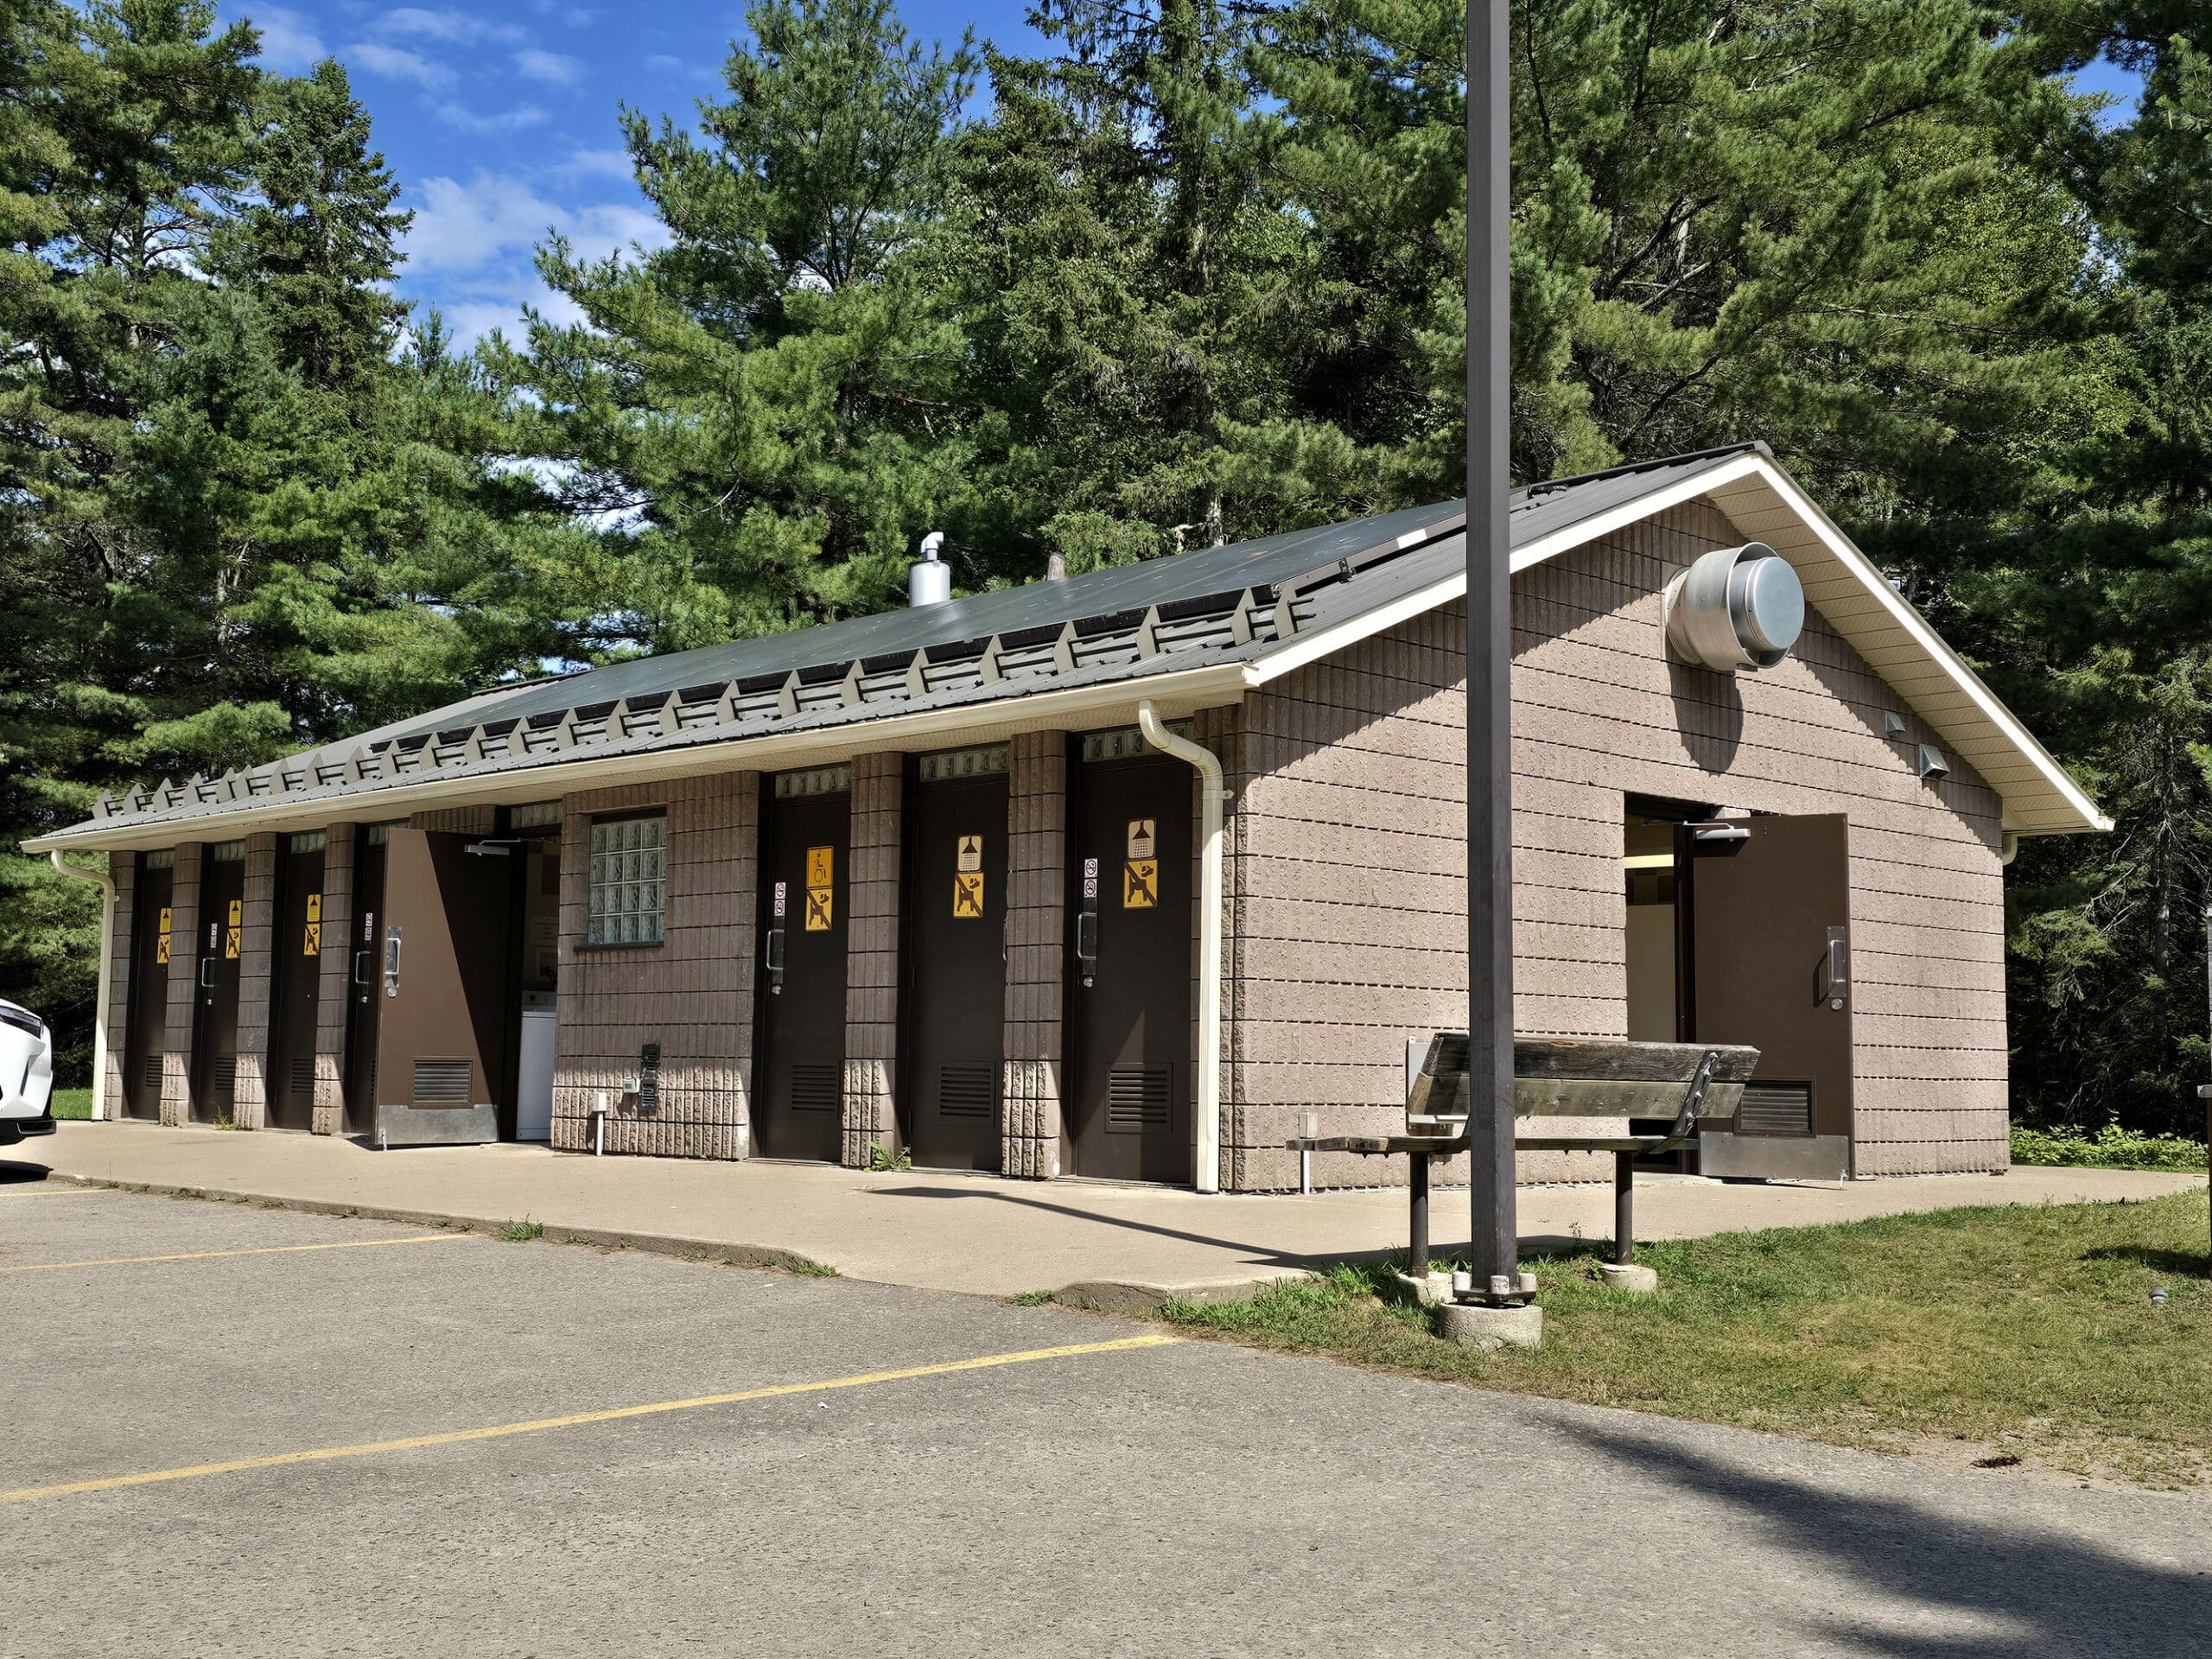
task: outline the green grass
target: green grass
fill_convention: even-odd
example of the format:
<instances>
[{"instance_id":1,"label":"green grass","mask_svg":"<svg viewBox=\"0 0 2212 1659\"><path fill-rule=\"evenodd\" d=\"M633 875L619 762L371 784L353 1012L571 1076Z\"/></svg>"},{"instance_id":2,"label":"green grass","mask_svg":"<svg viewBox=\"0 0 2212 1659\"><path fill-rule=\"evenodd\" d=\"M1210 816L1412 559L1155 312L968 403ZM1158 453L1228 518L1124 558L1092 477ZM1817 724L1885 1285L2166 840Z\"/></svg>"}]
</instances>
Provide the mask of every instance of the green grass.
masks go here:
<instances>
[{"instance_id":1,"label":"green grass","mask_svg":"<svg viewBox=\"0 0 2212 1659\"><path fill-rule=\"evenodd\" d=\"M2145 1135L2108 1125L2094 1135L2068 1127L2049 1131L2014 1127L2011 1133L2012 1162L2020 1165L2086 1166L2197 1172L2207 1169L2207 1153L2204 1142L2181 1136Z\"/></svg>"},{"instance_id":2,"label":"green grass","mask_svg":"<svg viewBox=\"0 0 2212 1659\"><path fill-rule=\"evenodd\" d=\"M496 1236L504 1242L529 1242L541 1238L544 1232L543 1224L527 1218L518 1221L511 1220L503 1224Z\"/></svg>"},{"instance_id":3,"label":"green grass","mask_svg":"<svg viewBox=\"0 0 2212 1659\"><path fill-rule=\"evenodd\" d=\"M1956 1210L1833 1226L1734 1234L1647 1246L1637 1255L1661 1274L1661 1294L1642 1299L1596 1284L1592 1255L1535 1258L1547 1325L1539 1351L1484 1355L1435 1338L1427 1313L1377 1300L1388 1268L1343 1265L1324 1278L1269 1289L1248 1304L1172 1304L1160 1317L1188 1332L1512 1390L1897 1451L1944 1439L2052 1465L2159 1484L2195 1484L2212 1470L2212 1300L2206 1194L2202 1191L2138 1203ZM2167 1305L2152 1306L2152 1287L2167 1287Z\"/></svg>"},{"instance_id":4,"label":"green grass","mask_svg":"<svg viewBox=\"0 0 2212 1659\"><path fill-rule=\"evenodd\" d=\"M91 1118L92 1090L88 1088L69 1089L56 1089L53 1091L50 1110L54 1118L87 1121Z\"/></svg>"}]
</instances>

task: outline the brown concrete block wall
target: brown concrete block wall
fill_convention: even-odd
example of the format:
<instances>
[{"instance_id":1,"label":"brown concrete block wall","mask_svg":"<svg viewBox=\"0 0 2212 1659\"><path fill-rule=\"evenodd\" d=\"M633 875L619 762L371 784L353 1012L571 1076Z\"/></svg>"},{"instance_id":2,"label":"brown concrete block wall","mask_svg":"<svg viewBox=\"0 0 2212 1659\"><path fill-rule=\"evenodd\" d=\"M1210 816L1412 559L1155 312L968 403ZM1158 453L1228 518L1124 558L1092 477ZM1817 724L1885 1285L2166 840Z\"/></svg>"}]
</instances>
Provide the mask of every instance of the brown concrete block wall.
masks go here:
<instances>
[{"instance_id":1,"label":"brown concrete block wall","mask_svg":"<svg viewBox=\"0 0 2212 1659\"><path fill-rule=\"evenodd\" d=\"M1058 732L1017 734L1010 742L1007 921L1008 943L1005 994L1002 1169L1008 1176L1052 1179L1061 1172L1064 1132L1062 1114L1063 996L1067 904L1066 823L1068 773L1067 738Z\"/></svg>"},{"instance_id":2,"label":"brown concrete block wall","mask_svg":"<svg viewBox=\"0 0 2212 1659\"><path fill-rule=\"evenodd\" d=\"M111 1120L125 1116L124 1068L128 1049L137 881L142 854L118 853L109 855L109 869L116 891L109 942L110 968L106 994L106 1052L97 1115Z\"/></svg>"},{"instance_id":3,"label":"brown concrete block wall","mask_svg":"<svg viewBox=\"0 0 2212 1659\"><path fill-rule=\"evenodd\" d=\"M355 953L365 947L355 938L354 877L358 829L351 823L335 823L327 828L322 873L322 947L320 959L311 1133L334 1135L345 1130L343 1087L347 1020L354 993L351 976Z\"/></svg>"},{"instance_id":4,"label":"brown concrete block wall","mask_svg":"<svg viewBox=\"0 0 2212 1659\"><path fill-rule=\"evenodd\" d=\"M864 1168L876 1147L895 1153L900 1142L894 1097L898 1057L900 899L905 755L897 753L858 756L853 760L850 804L847 986L843 1102L842 1163Z\"/></svg>"},{"instance_id":5,"label":"brown concrete block wall","mask_svg":"<svg viewBox=\"0 0 2212 1659\"><path fill-rule=\"evenodd\" d=\"M759 779L746 772L572 794L563 797L557 1029L551 1145L559 1150L588 1150L594 1096L607 1096L607 1149L611 1153L730 1159L742 1157L747 1139L754 982ZM584 945L588 896L589 829L592 817L656 808L667 811L666 927L660 945L597 950ZM641 1048L651 1041L662 1046L658 1109L643 1114L636 1096L620 1094L620 1080L639 1071Z\"/></svg>"},{"instance_id":6,"label":"brown concrete block wall","mask_svg":"<svg viewBox=\"0 0 2212 1659\"><path fill-rule=\"evenodd\" d=\"M459 806L423 810L412 814L408 822L410 828L421 830L468 835L489 835L495 830L497 808L487 804Z\"/></svg>"},{"instance_id":7,"label":"brown concrete block wall","mask_svg":"<svg viewBox=\"0 0 2212 1659\"><path fill-rule=\"evenodd\" d=\"M197 1007L196 969L200 953L199 902L200 874L205 853L204 843L188 842L175 848L173 864L171 959L167 984L163 1066L160 1115L163 1125L180 1126L191 1122L192 1106L189 1070Z\"/></svg>"},{"instance_id":8,"label":"brown concrete block wall","mask_svg":"<svg viewBox=\"0 0 2212 1659\"><path fill-rule=\"evenodd\" d=\"M1723 676L1667 662L1660 597L1668 579L1702 550L1742 542L1715 508L1697 503L1522 574L1514 585L1516 1022L1524 1033L1618 1037L1625 1032L1624 903L1620 876L1624 795L1632 793L1790 815L1842 811L1852 819L1858 1169L1866 1174L2001 1166L2006 1142L1999 798L1955 754L1951 778L1931 786L1913 776L1911 744L1938 739L1815 613L1791 662L1758 675ZM1232 1059L1236 1082L1230 1180L1242 1188L1294 1185L1295 1157L1275 1150L1310 1109L1329 1133L1375 1129L1399 1120L1405 1035L1464 1020L1464 609L1456 605L1408 622L1248 697L1235 836ZM1315 1179L1332 1185L1404 1179L1382 1160L1319 1156ZM1537 1154L1522 1159L1522 1179L1602 1179L1602 1159ZM1882 739L1884 709L1905 716L1902 742Z\"/></svg>"},{"instance_id":9,"label":"brown concrete block wall","mask_svg":"<svg viewBox=\"0 0 2212 1659\"><path fill-rule=\"evenodd\" d=\"M264 832L246 837L241 918L238 1047L232 1116L238 1129L266 1128L269 1048L274 1007L274 931L278 836Z\"/></svg>"}]
</instances>

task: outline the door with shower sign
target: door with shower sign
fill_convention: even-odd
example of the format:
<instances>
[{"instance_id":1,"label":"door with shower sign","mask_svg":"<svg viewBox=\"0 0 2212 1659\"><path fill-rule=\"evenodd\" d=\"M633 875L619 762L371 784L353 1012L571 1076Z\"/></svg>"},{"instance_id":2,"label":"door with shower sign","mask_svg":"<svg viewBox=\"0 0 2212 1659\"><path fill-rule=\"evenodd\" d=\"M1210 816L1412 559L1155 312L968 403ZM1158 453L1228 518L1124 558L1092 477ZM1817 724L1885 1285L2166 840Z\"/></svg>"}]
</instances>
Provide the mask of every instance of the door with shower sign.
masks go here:
<instances>
[{"instance_id":1,"label":"door with shower sign","mask_svg":"<svg viewBox=\"0 0 2212 1659\"><path fill-rule=\"evenodd\" d=\"M1187 1185L1195 1166L1191 1104L1192 772L1179 761L1161 760L1147 747L1123 745L1133 759L1089 740L1077 768L1073 809L1072 970L1067 991L1073 1070L1072 1112L1075 1173L1085 1177Z\"/></svg>"},{"instance_id":2,"label":"door with shower sign","mask_svg":"<svg viewBox=\"0 0 2212 1659\"><path fill-rule=\"evenodd\" d=\"M1001 1103L1006 982L1008 787L1004 747L920 757L912 795L905 898L905 1099L911 1103L908 1131L914 1163L931 1167L996 1171L1001 1167Z\"/></svg>"},{"instance_id":3,"label":"door with shower sign","mask_svg":"<svg viewBox=\"0 0 2212 1659\"><path fill-rule=\"evenodd\" d=\"M754 1151L766 1157L836 1162L843 1148L843 1072L846 1009L850 769L836 766L777 776L767 784L762 835L759 1052L753 1118Z\"/></svg>"}]
</instances>

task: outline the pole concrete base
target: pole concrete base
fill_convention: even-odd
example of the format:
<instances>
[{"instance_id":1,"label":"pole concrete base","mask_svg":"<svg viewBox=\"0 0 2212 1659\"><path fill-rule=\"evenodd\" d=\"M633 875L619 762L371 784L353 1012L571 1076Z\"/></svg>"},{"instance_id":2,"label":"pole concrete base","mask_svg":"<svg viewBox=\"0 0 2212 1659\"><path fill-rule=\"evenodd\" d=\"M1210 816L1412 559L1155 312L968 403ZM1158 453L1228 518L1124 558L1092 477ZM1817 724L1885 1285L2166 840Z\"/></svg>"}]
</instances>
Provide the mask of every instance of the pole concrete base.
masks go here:
<instances>
[{"instance_id":1,"label":"pole concrete base","mask_svg":"<svg viewBox=\"0 0 2212 1659\"><path fill-rule=\"evenodd\" d=\"M1532 1349L1540 1346L1542 1327L1542 1309L1536 1304L1500 1306L1475 1304L1446 1303L1437 1308L1438 1332L1444 1338L1459 1344L1492 1351L1509 1347Z\"/></svg>"},{"instance_id":2,"label":"pole concrete base","mask_svg":"<svg viewBox=\"0 0 2212 1659\"><path fill-rule=\"evenodd\" d=\"M1450 1273L1433 1272L1421 1277L1408 1273L1392 1274L1393 1298L1402 1302L1433 1308L1449 1301L1452 1294L1452 1281Z\"/></svg>"},{"instance_id":3,"label":"pole concrete base","mask_svg":"<svg viewBox=\"0 0 2212 1659\"><path fill-rule=\"evenodd\" d=\"M1655 1269L1640 1265L1605 1263L1599 1269L1601 1281L1607 1287L1637 1294L1655 1294L1658 1288L1658 1276Z\"/></svg>"}]
</instances>

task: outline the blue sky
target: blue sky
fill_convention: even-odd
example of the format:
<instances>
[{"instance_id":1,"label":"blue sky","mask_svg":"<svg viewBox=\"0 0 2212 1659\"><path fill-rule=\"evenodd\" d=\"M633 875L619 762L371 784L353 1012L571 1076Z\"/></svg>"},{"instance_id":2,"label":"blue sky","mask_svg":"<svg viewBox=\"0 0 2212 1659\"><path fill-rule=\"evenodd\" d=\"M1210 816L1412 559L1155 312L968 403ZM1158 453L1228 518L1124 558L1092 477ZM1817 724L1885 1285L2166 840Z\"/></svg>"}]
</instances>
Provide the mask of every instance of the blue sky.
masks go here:
<instances>
[{"instance_id":1,"label":"blue sky","mask_svg":"<svg viewBox=\"0 0 2212 1659\"><path fill-rule=\"evenodd\" d=\"M656 239L659 229L633 184L615 121L619 104L690 123L696 98L719 92L719 67L743 24L743 4L573 3L569 0L508 0L468 6L391 6L343 0L277 6L225 0L224 18L249 17L263 32L263 62L276 72L302 73L326 54L338 57L373 118L376 137L403 188L402 204L415 213L398 288L406 298L440 308L464 341L514 322L525 302L563 314L531 268L531 247L556 227L588 256ZM899 10L913 37L952 41L966 27L1017 52L1041 45L1024 22L1027 0L909 0ZM2082 86L2132 99L2135 79L2100 63L2080 78Z\"/></svg>"},{"instance_id":2,"label":"blue sky","mask_svg":"<svg viewBox=\"0 0 2212 1659\"><path fill-rule=\"evenodd\" d=\"M531 264L531 246L556 227L588 255L656 238L658 229L632 181L615 120L620 104L690 123L696 98L720 92L719 67L743 24L743 5L570 3L569 0L511 0L467 6L391 6L333 1L278 6L226 0L223 19L248 18L262 31L264 67L299 73L327 54L345 64L414 218L399 284L405 297L441 308L464 340L513 323L525 301L550 302ZM966 27L1020 51L1034 47L1023 0L920 0L899 9L913 37L951 41Z\"/></svg>"}]
</instances>

